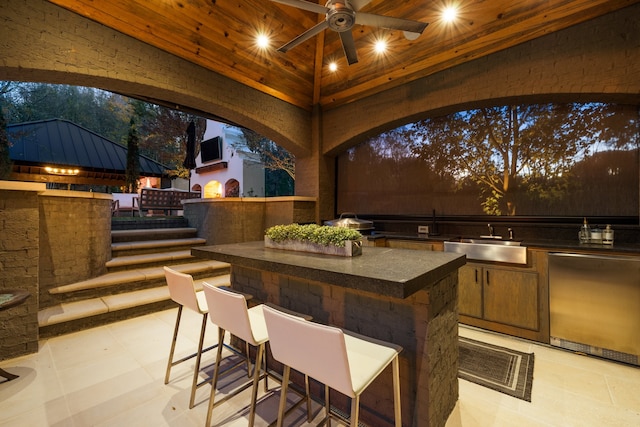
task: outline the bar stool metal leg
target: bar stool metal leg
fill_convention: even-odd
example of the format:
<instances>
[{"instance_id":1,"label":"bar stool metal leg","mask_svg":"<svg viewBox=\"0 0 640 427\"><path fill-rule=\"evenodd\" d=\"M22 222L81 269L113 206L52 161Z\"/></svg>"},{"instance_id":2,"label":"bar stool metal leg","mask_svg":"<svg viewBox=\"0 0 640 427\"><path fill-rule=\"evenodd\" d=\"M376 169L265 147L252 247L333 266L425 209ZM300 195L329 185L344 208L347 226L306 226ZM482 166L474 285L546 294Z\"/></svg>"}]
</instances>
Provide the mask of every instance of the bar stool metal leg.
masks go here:
<instances>
[{"instance_id":1,"label":"bar stool metal leg","mask_svg":"<svg viewBox=\"0 0 640 427\"><path fill-rule=\"evenodd\" d=\"M170 372L173 365L174 367L173 359L178 333L181 317L183 306L179 305L178 311L175 325L174 330L170 352L165 376L164 384L168 384L170 377Z\"/></svg>"},{"instance_id":2,"label":"bar stool metal leg","mask_svg":"<svg viewBox=\"0 0 640 427\"><path fill-rule=\"evenodd\" d=\"M200 369L201 360L205 335L208 314L206 312L203 316L199 341L192 382L191 393L190 398L189 409L193 408L195 400L195 396L198 385L198 377Z\"/></svg>"}]
</instances>

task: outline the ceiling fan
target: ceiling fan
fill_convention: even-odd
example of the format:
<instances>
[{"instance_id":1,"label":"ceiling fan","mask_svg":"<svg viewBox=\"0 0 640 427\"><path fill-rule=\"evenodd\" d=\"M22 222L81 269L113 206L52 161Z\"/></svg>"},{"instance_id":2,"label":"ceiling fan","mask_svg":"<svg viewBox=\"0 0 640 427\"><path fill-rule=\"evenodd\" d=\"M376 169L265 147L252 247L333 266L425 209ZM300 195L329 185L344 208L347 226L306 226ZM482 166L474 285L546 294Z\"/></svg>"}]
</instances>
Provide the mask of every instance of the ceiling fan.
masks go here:
<instances>
[{"instance_id":1,"label":"ceiling fan","mask_svg":"<svg viewBox=\"0 0 640 427\"><path fill-rule=\"evenodd\" d=\"M270 0L272 1L305 10L326 15L325 21L319 23L277 49L281 52L286 52L328 28L339 34L347 61L350 65L359 62L351 29L356 24L404 31L405 37L412 40L418 37L429 24L416 21L373 14L358 12L361 8L367 5L372 0L328 0L324 6L304 0Z\"/></svg>"}]
</instances>

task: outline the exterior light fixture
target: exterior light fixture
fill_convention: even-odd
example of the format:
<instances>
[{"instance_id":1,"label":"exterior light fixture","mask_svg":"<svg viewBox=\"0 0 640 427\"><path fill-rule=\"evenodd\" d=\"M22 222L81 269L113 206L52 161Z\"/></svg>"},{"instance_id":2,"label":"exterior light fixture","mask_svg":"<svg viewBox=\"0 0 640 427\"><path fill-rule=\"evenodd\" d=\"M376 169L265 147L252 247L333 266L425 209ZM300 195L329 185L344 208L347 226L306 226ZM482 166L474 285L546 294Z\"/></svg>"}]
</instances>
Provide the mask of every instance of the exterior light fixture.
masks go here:
<instances>
[{"instance_id":1,"label":"exterior light fixture","mask_svg":"<svg viewBox=\"0 0 640 427\"><path fill-rule=\"evenodd\" d=\"M50 167L48 166L44 168L47 173L57 175L63 175L67 176L78 175L80 171L79 169Z\"/></svg>"}]
</instances>

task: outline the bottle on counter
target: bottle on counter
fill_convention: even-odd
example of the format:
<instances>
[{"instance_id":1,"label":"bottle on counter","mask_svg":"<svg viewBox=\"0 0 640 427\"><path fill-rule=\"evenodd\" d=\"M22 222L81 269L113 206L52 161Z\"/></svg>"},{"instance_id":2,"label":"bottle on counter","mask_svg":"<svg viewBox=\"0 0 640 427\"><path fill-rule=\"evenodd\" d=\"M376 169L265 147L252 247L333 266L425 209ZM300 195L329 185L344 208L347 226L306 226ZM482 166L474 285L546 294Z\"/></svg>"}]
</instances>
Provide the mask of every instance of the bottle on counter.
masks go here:
<instances>
[{"instance_id":1,"label":"bottle on counter","mask_svg":"<svg viewBox=\"0 0 640 427\"><path fill-rule=\"evenodd\" d=\"M602 243L608 245L612 245L614 240L614 231L611 227L610 225L606 225L606 227L604 231L603 232L602 239Z\"/></svg>"},{"instance_id":2,"label":"bottle on counter","mask_svg":"<svg viewBox=\"0 0 640 427\"><path fill-rule=\"evenodd\" d=\"M604 242L602 241L603 235L603 230L596 226L595 228L591 229L590 234L590 243L597 244L601 244Z\"/></svg>"},{"instance_id":3,"label":"bottle on counter","mask_svg":"<svg viewBox=\"0 0 640 427\"><path fill-rule=\"evenodd\" d=\"M585 216L583 223L579 232L579 241L581 244L585 243L589 243L590 241L591 234L588 223Z\"/></svg>"}]
</instances>

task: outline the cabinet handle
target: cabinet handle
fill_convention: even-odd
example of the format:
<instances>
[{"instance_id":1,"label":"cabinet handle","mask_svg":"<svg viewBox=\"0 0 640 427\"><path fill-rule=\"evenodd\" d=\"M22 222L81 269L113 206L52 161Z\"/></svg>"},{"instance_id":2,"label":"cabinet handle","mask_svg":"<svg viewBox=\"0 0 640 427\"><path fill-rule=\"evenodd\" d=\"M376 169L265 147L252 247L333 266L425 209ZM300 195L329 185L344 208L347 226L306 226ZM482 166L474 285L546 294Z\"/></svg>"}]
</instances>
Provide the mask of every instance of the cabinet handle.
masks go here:
<instances>
[{"instance_id":1,"label":"cabinet handle","mask_svg":"<svg viewBox=\"0 0 640 427\"><path fill-rule=\"evenodd\" d=\"M478 282L478 269L476 269L478 268L474 269L475 273L475 281L477 285Z\"/></svg>"},{"instance_id":2,"label":"cabinet handle","mask_svg":"<svg viewBox=\"0 0 640 427\"><path fill-rule=\"evenodd\" d=\"M490 284L489 277L489 272L487 269L486 274L486 284L488 285Z\"/></svg>"}]
</instances>

